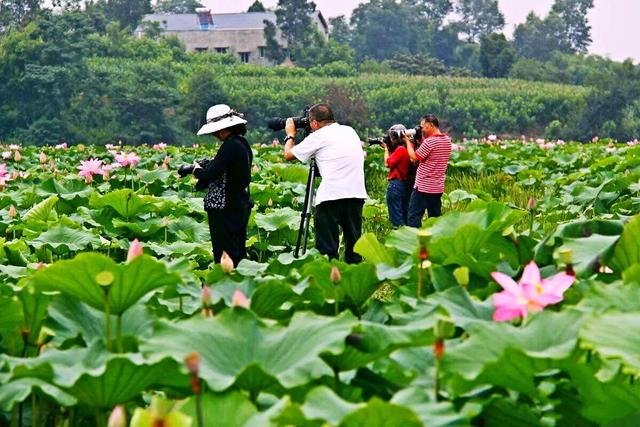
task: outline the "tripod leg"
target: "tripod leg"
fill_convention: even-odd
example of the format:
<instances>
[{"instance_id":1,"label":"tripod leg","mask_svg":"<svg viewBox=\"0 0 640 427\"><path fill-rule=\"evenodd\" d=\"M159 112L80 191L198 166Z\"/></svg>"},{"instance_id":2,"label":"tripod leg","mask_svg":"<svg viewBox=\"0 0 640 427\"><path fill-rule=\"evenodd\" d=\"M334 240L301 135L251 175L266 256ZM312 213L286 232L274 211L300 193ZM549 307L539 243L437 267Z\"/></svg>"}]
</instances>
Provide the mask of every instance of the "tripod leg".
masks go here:
<instances>
[{"instance_id":1,"label":"tripod leg","mask_svg":"<svg viewBox=\"0 0 640 427\"><path fill-rule=\"evenodd\" d=\"M309 193L308 208L306 211L306 222L304 234L303 249L303 254L306 253L308 241L311 216L312 216L311 212L313 208L314 193L315 171L315 162L312 162L310 172L311 184Z\"/></svg>"},{"instance_id":2,"label":"tripod leg","mask_svg":"<svg viewBox=\"0 0 640 427\"><path fill-rule=\"evenodd\" d=\"M304 236L304 251L306 252L308 233L308 229L313 192L313 183L315 176L315 163L312 159L310 166L306 187L303 209L301 214L301 218L294 255L296 258L299 257L302 241Z\"/></svg>"}]
</instances>

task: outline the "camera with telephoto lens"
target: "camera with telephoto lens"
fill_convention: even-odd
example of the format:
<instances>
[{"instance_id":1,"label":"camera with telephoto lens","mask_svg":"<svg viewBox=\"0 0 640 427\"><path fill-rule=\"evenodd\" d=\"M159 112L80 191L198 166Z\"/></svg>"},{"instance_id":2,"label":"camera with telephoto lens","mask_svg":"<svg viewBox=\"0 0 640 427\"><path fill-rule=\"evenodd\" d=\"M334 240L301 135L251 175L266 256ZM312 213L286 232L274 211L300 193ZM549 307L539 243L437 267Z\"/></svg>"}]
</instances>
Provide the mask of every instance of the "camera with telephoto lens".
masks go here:
<instances>
[{"instance_id":1,"label":"camera with telephoto lens","mask_svg":"<svg viewBox=\"0 0 640 427\"><path fill-rule=\"evenodd\" d=\"M420 126L415 126L414 128L398 130L393 128L386 131L382 137L368 139L367 142L369 146L378 145L385 145L388 147L392 147L392 139L397 140L402 140L403 135L406 135L413 140L414 143L419 145L422 139L422 130Z\"/></svg>"},{"instance_id":2,"label":"camera with telephoto lens","mask_svg":"<svg viewBox=\"0 0 640 427\"><path fill-rule=\"evenodd\" d=\"M196 167L192 164L188 164L184 165L180 165L177 171L179 176L183 178L184 177L193 173L194 171L194 167ZM203 168L204 168L208 165L211 160L209 159L202 159L195 161Z\"/></svg>"},{"instance_id":3,"label":"camera with telephoto lens","mask_svg":"<svg viewBox=\"0 0 640 427\"><path fill-rule=\"evenodd\" d=\"M301 129L308 133L311 133L309 114L309 110L310 106L307 106L303 111L302 116L292 117L296 129ZM268 128L275 132L283 130L286 126L286 122L287 118L280 118L276 117L268 120L267 123Z\"/></svg>"}]
</instances>

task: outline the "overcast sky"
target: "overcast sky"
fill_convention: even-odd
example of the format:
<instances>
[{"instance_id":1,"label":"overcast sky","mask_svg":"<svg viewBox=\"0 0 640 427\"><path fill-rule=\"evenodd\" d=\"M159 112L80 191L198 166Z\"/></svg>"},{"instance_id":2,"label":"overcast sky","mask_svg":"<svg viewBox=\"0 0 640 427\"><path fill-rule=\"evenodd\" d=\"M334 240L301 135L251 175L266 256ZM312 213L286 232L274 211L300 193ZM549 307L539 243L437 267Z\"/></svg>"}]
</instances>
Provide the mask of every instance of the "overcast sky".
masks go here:
<instances>
[{"instance_id":1,"label":"overcast sky","mask_svg":"<svg viewBox=\"0 0 640 427\"><path fill-rule=\"evenodd\" d=\"M640 61L640 0L594 0L595 6L589 15L592 31L593 43L590 48L590 52L607 56L616 60L621 60L631 57L636 62ZM546 15L555 0L499 0L500 7L505 16L507 24L505 28L507 34L511 34L517 24L524 21L529 11L533 10L540 15ZM341 15L348 15L363 0L313 0L326 18ZM205 5L211 7L213 13L241 12L246 10L253 0L200 0ZM262 0L265 7L272 7L277 4L277 0Z\"/></svg>"}]
</instances>

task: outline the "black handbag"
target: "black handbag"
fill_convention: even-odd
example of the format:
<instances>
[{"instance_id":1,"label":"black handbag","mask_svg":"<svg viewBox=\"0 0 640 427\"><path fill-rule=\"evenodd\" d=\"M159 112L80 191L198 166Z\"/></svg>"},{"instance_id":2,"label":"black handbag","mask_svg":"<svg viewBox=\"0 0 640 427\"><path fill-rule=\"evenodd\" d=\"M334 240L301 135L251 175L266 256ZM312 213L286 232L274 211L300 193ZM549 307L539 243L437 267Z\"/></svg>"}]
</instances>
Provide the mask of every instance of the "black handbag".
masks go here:
<instances>
[{"instance_id":1,"label":"black handbag","mask_svg":"<svg viewBox=\"0 0 640 427\"><path fill-rule=\"evenodd\" d=\"M204 198L204 209L208 211L218 209L224 209L226 206L226 193L227 173L226 171L219 177L214 179L210 182L208 187L208 191Z\"/></svg>"}]
</instances>

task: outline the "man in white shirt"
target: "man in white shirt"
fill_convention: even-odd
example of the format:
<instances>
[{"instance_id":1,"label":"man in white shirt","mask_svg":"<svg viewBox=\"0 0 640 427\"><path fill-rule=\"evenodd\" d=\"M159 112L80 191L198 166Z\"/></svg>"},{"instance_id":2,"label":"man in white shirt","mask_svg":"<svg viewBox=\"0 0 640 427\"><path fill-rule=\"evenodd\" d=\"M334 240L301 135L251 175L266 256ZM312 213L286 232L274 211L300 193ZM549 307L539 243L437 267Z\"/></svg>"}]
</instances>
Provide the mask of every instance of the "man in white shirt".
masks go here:
<instances>
[{"instance_id":1,"label":"man in white shirt","mask_svg":"<svg viewBox=\"0 0 640 427\"><path fill-rule=\"evenodd\" d=\"M364 154L359 137L351 127L338 124L334 119L333 113L329 104L316 104L309 109L309 123L312 133L295 146L296 127L292 119L288 118L285 129L286 133L284 153L285 159L289 161L298 160L305 163L314 156L322 180L316 194L314 222L316 235L315 240L318 251L332 258L337 258L339 247L339 228L342 228L345 248L345 262L350 263L358 263L363 259L353 251L354 245L361 235L362 223L362 208L367 195L365 187L364 168Z\"/></svg>"}]
</instances>

